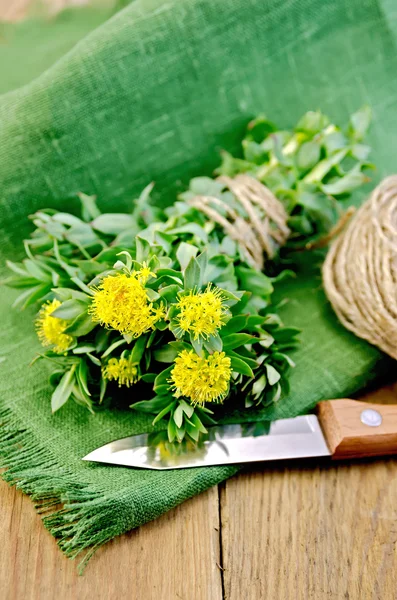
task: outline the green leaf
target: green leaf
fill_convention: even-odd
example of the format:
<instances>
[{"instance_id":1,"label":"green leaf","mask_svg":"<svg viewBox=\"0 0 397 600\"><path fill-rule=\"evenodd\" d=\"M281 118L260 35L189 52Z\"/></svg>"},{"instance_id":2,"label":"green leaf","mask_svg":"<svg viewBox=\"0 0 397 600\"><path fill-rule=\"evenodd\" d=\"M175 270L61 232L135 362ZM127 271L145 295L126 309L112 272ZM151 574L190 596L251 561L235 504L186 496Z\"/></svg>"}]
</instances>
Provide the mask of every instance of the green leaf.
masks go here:
<instances>
[{"instance_id":1,"label":"green leaf","mask_svg":"<svg viewBox=\"0 0 397 600\"><path fill-rule=\"evenodd\" d=\"M136 228L136 224L134 219L130 214L114 213L108 213L106 214L102 214L98 216L92 221L91 226L96 230L107 235L113 235L115 236L128 229ZM137 259L139 262L143 262L141 260Z\"/></svg>"},{"instance_id":2,"label":"green leaf","mask_svg":"<svg viewBox=\"0 0 397 600\"><path fill-rule=\"evenodd\" d=\"M372 111L370 106L366 105L361 108L355 113L350 117L350 121L348 131L349 135L356 141L361 141L365 136L369 127L371 121L372 115Z\"/></svg>"},{"instance_id":3,"label":"green leaf","mask_svg":"<svg viewBox=\"0 0 397 600\"><path fill-rule=\"evenodd\" d=\"M343 177L331 183L322 185L322 190L327 194L334 195L334 196L351 192L358 187L369 181L369 178L361 170L361 165L356 165Z\"/></svg>"},{"instance_id":4,"label":"green leaf","mask_svg":"<svg viewBox=\"0 0 397 600\"><path fill-rule=\"evenodd\" d=\"M146 413L157 413L170 403L170 397L165 397L163 396L159 397L157 396L152 399L140 401L135 403L130 406L131 409Z\"/></svg>"},{"instance_id":5,"label":"green leaf","mask_svg":"<svg viewBox=\"0 0 397 600\"><path fill-rule=\"evenodd\" d=\"M28 274L21 264L18 264L13 262L7 259L6 263L7 267L17 274L26 277Z\"/></svg>"},{"instance_id":6,"label":"green leaf","mask_svg":"<svg viewBox=\"0 0 397 600\"><path fill-rule=\"evenodd\" d=\"M154 419L152 423L154 425L160 420L173 409L176 404L176 401L172 401L172 402L168 404L165 408L163 408L160 412Z\"/></svg>"},{"instance_id":7,"label":"green leaf","mask_svg":"<svg viewBox=\"0 0 397 600\"><path fill-rule=\"evenodd\" d=\"M136 262L141 263L148 260L149 258L151 245L148 241L139 236L136 236L135 241L136 239Z\"/></svg>"},{"instance_id":8,"label":"green leaf","mask_svg":"<svg viewBox=\"0 0 397 600\"><path fill-rule=\"evenodd\" d=\"M186 433L185 427L178 428L177 426L176 431L176 433L178 442L182 442L185 436L185 431Z\"/></svg>"},{"instance_id":9,"label":"green leaf","mask_svg":"<svg viewBox=\"0 0 397 600\"><path fill-rule=\"evenodd\" d=\"M231 358L235 357L234 358L242 360L253 370L257 368L258 366L258 362L249 356L246 356L246 355L242 353L245 352L245 349L240 347L239 351L238 353L234 351L230 350L228 352L228 356Z\"/></svg>"},{"instance_id":10,"label":"green leaf","mask_svg":"<svg viewBox=\"0 0 397 600\"><path fill-rule=\"evenodd\" d=\"M177 349L173 348L169 345L163 347L154 351L153 354L155 360L162 363L173 363L179 352Z\"/></svg>"},{"instance_id":11,"label":"green leaf","mask_svg":"<svg viewBox=\"0 0 397 600\"><path fill-rule=\"evenodd\" d=\"M199 284L200 280L200 269L199 265L194 257L192 257L189 262L184 274L184 289L189 290L197 288Z\"/></svg>"},{"instance_id":12,"label":"green leaf","mask_svg":"<svg viewBox=\"0 0 397 600\"><path fill-rule=\"evenodd\" d=\"M97 352L100 353L104 351L108 344L109 339L110 331L107 330L101 327L97 330L95 338L95 347Z\"/></svg>"},{"instance_id":13,"label":"green leaf","mask_svg":"<svg viewBox=\"0 0 397 600\"><path fill-rule=\"evenodd\" d=\"M258 341L258 338L252 335L245 333L235 333L222 338L223 344L223 350L231 350L240 346L252 343L254 343L254 341Z\"/></svg>"},{"instance_id":14,"label":"green leaf","mask_svg":"<svg viewBox=\"0 0 397 600\"><path fill-rule=\"evenodd\" d=\"M232 370L238 373L245 375L249 377L254 377L254 374L252 370L246 362L239 358L235 357L231 357L231 366Z\"/></svg>"},{"instance_id":15,"label":"green leaf","mask_svg":"<svg viewBox=\"0 0 397 600\"><path fill-rule=\"evenodd\" d=\"M72 275L71 280L72 282L76 284L79 288L89 296L94 296L94 294L93 290L89 288L86 284L77 277L73 276Z\"/></svg>"},{"instance_id":16,"label":"green leaf","mask_svg":"<svg viewBox=\"0 0 397 600\"><path fill-rule=\"evenodd\" d=\"M194 411L194 407L183 400L179 400L179 403L182 408L184 412L187 416L189 418L191 417Z\"/></svg>"},{"instance_id":17,"label":"green leaf","mask_svg":"<svg viewBox=\"0 0 397 600\"><path fill-rule=\"evenodd\" d=\"M271 399L274 403L278 402L281 396L282 390L280 383L277 383L276 386L273 387L271 395Z\"/></svg>"},{"instance_id":18,"label":"green leaf","mask_svg":"<svg viewBox=\"0 0 397 600\"><path fill-rule=\"evenodd\" d=\"M296 131L303 131L312 134L318 133L323 129L329 125L329 119L319 111L308 111L299 121L295 128Z\"/></svg>"},{"instance_id":19,"label":"green leaf","mask_svg":"<svg viewBox=\"0 0 397 600\"><path fill-rule=\"evenodd\" d=\"M141 378L141 380L147 383L154 383L156 377L156 373L145 373Z\"/></svg>"},{"instance_id":20,"label":"green leaf","mask_svg":"<svg viewBox=\"0 0 397 600\"><path fill-rule=\"evenodd\" d=\"M239 315L234 317L233 317L223 326L221 330L222 337L224 340L226 336L234 333L239 332L244 329L247 323L247 315Z\"/></svg>"},{"instance_id":21,"label":"green leaf","mask_svg":"<svg viewBox=\"0 0 397 600\"><path fill-rule=\"evenodd\" d=\"M135 205L132 214L134 221L138 221L141 217L141 213L148 207L149 199L152 190L155 184L151 182L143 189L138 199L135 200Z\"/></svg>"},{"instance_id":22,"label":"green leaf","mask_svg":"<svg viewBox=\"0 0 397 600\"><path fill-rule=\"evenodd\" d=\"M179 285L175 284L171 284L164 287L159 290L159 295L170 303L175 303L177 300L178 293L179 293L181 289Z\"/></svg>"},{"instance_id":23,"label":"green leaf","mask_svg":"<svg viewBox=\"0 0 397 600\"><path fill-rule=\"evenodd\" d=\"M302 144L299 149L297 153L296 160L297 167L302 170L305 171L315 166L320 159L321 147L320 142L312 140Z\"/></svg>"},{"instance_id":24,"label":"green leaf","mask_svg":"<svg viewBox=\"0 0 397 600\"><path fill-rule=\"evenodd\" d=\"M328 154L332 154L336 151L346 147L348 142L346 138L342 132L334 127L331 131L324 136L323 141L324 146Z\"/></svg>"},{"instance_id":25,"label":"green leaf","mask_svg":"<svg viewBox=\"0 0 397 600\"><path fill-rule=\"evenodd\" d=\"M307 235L307 236L313 232L313 226L311 222L306 215L298 215L294 216L288 218L288 226L294 231L303 235Z\"/></svg>"},{"instance_id":26,"label":"green leaf","mask_svg":"<svg viewBox=\"0 0 397 600\"><path fill-rule=\"evenodd\" d=\"M186 433L196 442L199 440L200 434L200 430L193 425L193 424L186 421L185 422Z\"/></svg>"},{"instance_id":27,"label":"green leaf","mask_svg":"<svg viewBox=\"0 0 397 600\"><path fill-rule=\"evenodd\" d=\"M163 277L168 277L173 280L175 280L181 284L182 284L183 280L183 277L181 272L170 268L159 268L156 274L159 279Z\"/></svg>"},{"instance_id":28,"label":"green leaf","mask_svg":"<svg viewBox=\"0 0 397 600\"><path fill-rule=\"evenodd\" d=\"M198 356L202 356L203 344L203 340L204 339L200 338L195 339L193 334L190 334L190 341L193 348L195 352Z\"/></svg>"},{"instance_id":29,"label":"green leaf","mask_svg":"<svg viewBox=\"0 0 397 600\"><path fill-rule=\"evenodd\" d=\"M15 289L25 289L35 287L38 285L38 280L30 277L12 276L1 281L2 284Z\"/></svg>"},{"instance_id":30,"label":"green leaf","mask_svg":"<svg viewBox=\"0 0 397 600\"><path fill-rule=\"evenodd\" d=\"M155 386L154 385L154 390L158 396L162 396L167 395L168 397L170 390L170 385L167 383L164 384Z\"/></svg>"},{"instance_id":31,"label":"green leaf","mask_svg":"<svg viewBox=\"0 0 397 600\"><path fill-rule=\"evenodd\" d=\"M90 353L87 353L87 357L91 360L91 362L97 366L101 367L101 361L96 357Z\"/></svg>"},{"instance_id":32,"label":"green leaf","mask_svg":"<svg viewBox=\"0 0 397 600\"><path fill-rule=\"evenodd\" d=\"M249 267L238 266L236 269L236 273L239 280L239 289L248 290L254 294L263 297L267 297L272 294L274 288L272 284L271 279L264 274Z\"/></svg>"},{"instance_id":33,"label":"green leaf","mask_svg":"<svg viewBox=\"0 0 397 600\"><path fill-rule=\"evenodd\" d=\"M92 344L81 344L83 345L79 345L73 349L73 354L83 354L95 351L95 346Z\"/></svg>"},{"instance_id":34,"label":"green leaf","mask_svg":"<svg viewBox=\"0 0 397 600\"><path fill-rule=\"evenodd\" d=\"M177 433L176 426L173 420L171 418L168 423L167 431L168 437L169 442L172 443L175 439L177 437Z\"/></svg>"},{"instance_id":35,"label":"green leaf","mask_svg":"<svg viewBox=\"0 0 397 600\"><path fill-rule=\"evenodd\" d=\"M146 345L148 340L148 336L146 335L142 335L136 340L131 353L131 361L138 364L141 360L146 348Z\"/></svg>"},{"instance_id":36,"label":"green leaf","mask_svg":"<svg viewBox=\"0 0 397 600\"><path fill-rule=\"evenodd\" d=\"M21 294L17 298L14 302L12 306L14 308L21 306L21 310L23 310L37 301L43 299L49 293L49 288L47 284L42 284L26 290Z\"/></svg>"},{"instance_id":37,"label":"green leaf","mask_svg":"<svg viewBox=\"0 0 397 600\"><path fill-rule=\"evenodd\" d=\"M159 244L161 246L165 253L170 254L172 249L172 244L175 239L175 236L169 234L162 231L155 231L155 242Z\"/></svg>"},{"instance_id":38,"label":"green leaf","mask_svg":"<svg viewBox=\"0 0 397 600\"><path fill-rule=\"evenodd\" d=\"M334 166L339 164L345 157L348 151L348 148L344 148L327 158L321 161L306 175L302 181L306 183L314 183L321 182L325 176Z\"/></svg>"},{"instance_id":39,"label":"green leaf","mask_svg":"<svg viewBox=\"0 0 397 600\"><path fill-rule=\"evenodd\" d=\"M81 202L82 206L82 216L85 221L89 221L98 217L101 213L96 204L96 196L94 195L90 196L80 192L77 194Z\"/></svg>"},{"instance_id":40,"label":"green leaf","mask_svg":"<svg viewBox=\"0 0 397 600\"><path fill-rule=\"evenodd\" d=\"M79 316L65 329L65 333L71 334L75 337L80 337L86 335L92 331L98 324L98 323L92 321L91 316L85 313Z\"/></svg>"},{"instance_id":41,"label":"green leaf","mask_svg":"<svg viewBox=\"0 0 397 600\"><path fill-rule=\"evenodd\" d=\"M264 116L261 115L251 121L248 125L247 132L247 139L251 139L258 143L262 142L265 139L273 132L277 131L276 126Z\"/></svg>"},{"instance_id":42,"label":"green leaf","mask_svg":"<svg viewBox=\"0 0 397 600\"><path fill-rule=\"evenodd\" d=\"M160 294L154 290L150 288L146 287L146 293L148 298L150 302L154 302L160 298Z\"/></svg>"},{"instance_id":43,"label":"green leaf","mask_svg":"<svg viewBox=\"0 0 397 600\"><path fill-rule=\"evenodd\" d=\"M174 366L172 364L171 366L164 370L160 373L157 376L154 383L154 387L155 391L158 386L165 385L165 384L169 385L168 379L170 378L171 372Z\"/></svg>"},{"instance_id":44,"label":"green leaf","mask_svg":"<svg viewBox=\"0 0 397 600\"><path fill-rule=\"evenodd\" d=\"M79 385L86 395L91 396L91 394L88 388L87 378L88 374L88 369L87 364L83 358L82 360L80 360L78 368L76 373Z\"/></svg>"},{"instance_id":45,"label":"green leaf","mask_svg":"<svg viewBox=\"0 0 397 600\"><path fill-rule=\"evenodd\" d=\"M197 246L183 242L181 242L178 247L176 253L176 257L180 265L182 273L184 272L192 258L196 257L199 250Z\"/></svg>"},{"instance_id":46,"label":"green leaf","mask_svg":"<svg viewBox=\"0 0 397 600\"><path fill-rule=\"evenodd\" d=\"M51 398L51 403L52 413L56 412L62 406L66 403L70 396L72 392L75 381L75 370L77 365L75 363L63 376L60 382L57 387L54 391Z\"/></svg>"},{"instance_id":47,"label":"green leaf","mask_svg":"<svg viewBox=\"0 0 397 600\"><path fill-rule=\"evenodd\" d=\"M208 433L207 429L204 426L202 422L195 411L193 413L190 418L190 419L193 424L200 432L204 433Z\"/></svg>"},{"instance_id":48,"label":"green leaf","mask_svg":"<svg viewBox=\"0 0 397 600\"><path fill-rule=\"evenodd\" d=\"M71 288L62 288L58 287L52 289L56 297L62 302L72 299L82 300L80 301L86 302L91 299L91 296L87 296L87 294L80 291L75 290Z\"/></svg>"},{"instance_id":49,"label":"green leaf","mask_svg":"<svg viewBox=\"0 0 397 600\"><path fill-rule=\"evenodd\" d=\"M51 281L51 274L47 271L41 268L39 262L29 259L25 259L23 262L29 274L34 278L42 282Z\"/></svg>"},{"instance_id":50,"label":"green leaf","mask_svg":"<svg viewBox=\"0 0 397 600\"><path fill-rule=\"evenodd\" d=\"M204 341L204 345L207 351L211 353L214 352L221 352L223 347L223 342L218 333L217 335L213 335L208 337L208 339Z\"/></svg>"},{"instance_id":51,"label":"green leaf","mask_svg":"<svg viewBox=\"0 0 397 600\"><path fill-rule=\"evenodd\" d=\"M371 151L371 147L367 145L357 143L352 146L351 152L353 157L360 161L365 161L368 157Z\"/></svg>"},{"instance_id":52,"label":"green leaf","mask_svg":"<svg viewBox=\"0 0 397 600\"><path fill-rule=\"evenodd\" d=\"M260 315L249 315L246 319L247 322L246 325L249 328L255 328L259 326L263 325L267 318Z\"/></svg>"},{"instance_id":53,"label":"green leaf","mask_svg":"<svg viewBox=\"0 0 397 600\"><path fill-rule=\"evenodd\" d=\"M182 406L179 404L173 414L173 417L174 421L178 428L181 428L182 426L183 420L183 416L184 412Z\"/></svg>"},{"instance_id":54,"label":"green leaf","mask_svg":"<svg viewBox=\"0 0 397 600\"><path fill-rule=\"evenodd\" d=\"M206 232L199 224L192 222L186 224L176 228L170 230L166 233L176 236L174 235L180 236L187 233L197 237L201 242L206 243L208 242L208 236Z\"/></svg>"},{"instance_id":55,"label":"green leaf","mask_svg":"<svg viewBox=\"0 0 397 600\"><path fill-rule=\"evenodd\" d=\"M72 320L81 315L87 313L87 303L77 300L68 300L63 303L51 313L51 316L54 317L65 320Z\"/></svg>"},{"instance_id":56,"label":"green leaf","mask_svg":"<svg viewBox=\"0 0 397 600\"><path fill-rule=\"evenodd\" d=\"M217 197L222 191L224 187L224 184L209 177L202 176L190 179L190 190L196 195L213 196Z\"/></svg>"},{"instance_id":57,"label":"green leaf","mask_svg":"<svg viewBox=\"0 0 397 600\"><path fill-rule=\"evenodd\" d=\"M106 393L108 382L108 380L101 377L100 382L100 390L99 403L101 404L103 401Z\"/></svg>"},{"instance_id":58,"label":"green leaf","mask_svg":"<svg viewBox=\"0 0 397 600\"><path fill-rule=\"evenodd\" d=\"M223 300L223 304L224 304L229 307L233 307L234 305L238 304L246 292L242 291L237 291L231 292L231 291L220 288L222 292Z\"/></svg>"},{"instance_id":59,"label":"green leaf","mask_svg":"<svg viewBox=\"0 0 397 600\"><path fill-rule=\"evenodd\" d=\"M126 343L125 339L119 339L112 343L105 351L102 355L102 358L104 358L108 356L110 354L117 348Z\"/></svg>"},{"instance_id":60,"label":"green leaf","mask_svg":"<svg viewBox=\"0 0 397 600\"><path fill-rule=\"evenodd\" d=\"M252 392L255 397L259 397L262 393L266 387L267 381L267 377L263 374L259 379L255 381L252 387Z\"/></svg>"},{"instance_id":61,"label":"green leaf","mask_svg":"<svg viewBox=\"0 0 397 600\"><path fill-rule=\"evenodd\" d=\"M265 365L267 376L268 381L271 386L275 385L280 379L281 377L280 373L271 365L269 364L265 364Z\"/></svg>"},{"instance_id":62,"label":"green leaf","mask_svg":"<svg viewBox=\"0 0 397 600\"><path fill-rule=\"evenodd\" d=\"M278 352L271 355L274 361L282 361L286 362L289 366L293 368L296 366L295 363L287 354Z\"/></svg>"},{"instance_id":63,"label":"green leaf","mask_svg":"<svg viewBox=\"0 0 397 600\"><path fill-rule=\"evenodd\" d=\"M270 333L266 332L261 332L259 342L260 345L265 348L269 348L274 342L274 338Z\"/></svg>"}]
</instances>

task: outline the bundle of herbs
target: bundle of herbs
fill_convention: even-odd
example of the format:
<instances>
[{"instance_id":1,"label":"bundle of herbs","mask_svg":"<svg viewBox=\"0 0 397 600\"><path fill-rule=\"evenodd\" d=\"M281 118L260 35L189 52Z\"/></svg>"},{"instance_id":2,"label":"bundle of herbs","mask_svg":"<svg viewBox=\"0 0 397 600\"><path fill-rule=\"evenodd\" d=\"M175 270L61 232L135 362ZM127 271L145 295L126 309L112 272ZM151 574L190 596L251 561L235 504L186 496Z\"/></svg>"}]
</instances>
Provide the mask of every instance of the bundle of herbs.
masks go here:
<instances>
[{"instance_id":1,"label":"bundle of herbs","mask_svg":"<svg viewBox=\"0 0 397 600\"><path fill-rule=\"evenodd\" d=\"M197 440L208 424L216 423L219 405L250 408L281 400L288 391L288 371L294 364L290 355L297 343L298 329L283 325L272 302L273 288L292 272L283 269L283 257L301 249L325 240L343 213L352 191L367 181L369 147L362 143L371 118L367 107L354 114L344 132L320 112L308 112L292 131L280 131L264 117L250 122L244 142L242 159L224 153L216 178L202 177L192 179L189 187L172 206L162 212L150 204L150 184L135 203L130 214L101 213L94 197L80 193L81 216L46 208L31 216L35 229L25 244L26 258L18 263L7 261L12 274L4 283L21 291L13 306L23 309L39 302L36 330L44 349L36 358L49 360L54 367L50 380L55 389L50 400L53 413L71 399L93 411L100 405L112 406L120 397L133 409L154 414L154 422L165 420L170 441ZM234 184L243 173L248 177L256 212L268 235L269 245L261 245L264 271L260 271L252 257L258 251L251 238L242 243L238 223L245 224L253 208L234 193ZM284 219L277 229L257 198L256 184L279 203L278 214ZM229 214L233 214L234 228L227 225ZM247 232L260 232L257 224Z\"/></svg>"}]
</instances>

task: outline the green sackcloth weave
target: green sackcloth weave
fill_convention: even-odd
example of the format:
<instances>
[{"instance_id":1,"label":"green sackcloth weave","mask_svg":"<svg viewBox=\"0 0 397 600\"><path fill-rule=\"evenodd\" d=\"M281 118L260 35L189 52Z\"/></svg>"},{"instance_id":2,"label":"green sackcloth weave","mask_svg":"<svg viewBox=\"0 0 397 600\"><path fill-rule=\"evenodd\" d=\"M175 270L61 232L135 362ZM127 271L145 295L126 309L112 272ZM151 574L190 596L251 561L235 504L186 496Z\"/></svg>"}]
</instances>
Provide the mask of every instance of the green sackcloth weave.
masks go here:
<instances>
[{"instance_id":1,"label":"green sackcloth weave","mask_svg":"<svg viewBox=\"0 0 397 600\"><path fill-rule=\"evenodd\" d=\"M169 204L191 176L209 174L217 164L219 148L236 151L247 121L263 111L280 125L291 126L306 110L319 108L341 123L364 102L373 106L374 120L370 136L378 171L375 179L396 171L397 121L397 59L396 55L397 11L393 0L287 0L137 0L87 36L51 68L28 85L0 97L0 178L1 184L0 225L1 261L21 257L21 240L30 231L26 216L41 207L72 208L78 191L97 194L102 208L124 210L150 180L156 181L156 201ZM7 481L13 481L35 500L44 501L48 511L45 523L70 557L154 518L189 497L235 473L237 469L217 467L173 472L153 472L86 464L79 459L89 451L110 440L149 429L151 419L134 412L100 412L94 415L71 403L51 417L46 365L27 366L39 346L32 327L33 311L21 315L9 309L14 293L1 289L1 316L0 413L0 451ZM295 354L297 366L291 378L291 396L263 413L260 418L292 417L312 407L319 399L349 395L374 379L383 377L392 364L376 350L341 328L324 298L319 275L303 275L296 280L284 283L278 294L289 299L281 314L285 322L304 328L302 348ZM51 507L61 500L65 509L51 513Z\"/></svg>"}]
</instances>

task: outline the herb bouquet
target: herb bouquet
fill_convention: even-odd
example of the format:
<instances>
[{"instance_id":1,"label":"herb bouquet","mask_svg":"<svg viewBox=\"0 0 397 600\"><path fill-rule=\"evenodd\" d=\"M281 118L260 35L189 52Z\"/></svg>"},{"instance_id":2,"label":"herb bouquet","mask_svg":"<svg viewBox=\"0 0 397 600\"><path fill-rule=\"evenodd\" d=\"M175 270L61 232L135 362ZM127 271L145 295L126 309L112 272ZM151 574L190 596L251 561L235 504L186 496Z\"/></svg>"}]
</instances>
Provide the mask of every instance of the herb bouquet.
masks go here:
<instances>
[{"instance_id":1,"label":"herb bouquet","mask_svg":"<svg viewBox=\"0 0 397 600\"><path fill-rule=\"evenodd\" d=\"M197 440L208 424L215 423L220 414L218 406L254 408L278 400L288 392L288 369L294 366L290 354L297 342L298 329L283 326L272 303L273 287L292 272L283 268L294 250L324 244L339 222L351 191L365 182L369 147L361 143L371 118L367 107L354 114L345 133L320 112L306 114L292 131L280 131L264 117L250 123L243 145L243 159L225 153L216 178L196 177L174 205L162 212L149 204L151 185L144 190L130 214L101 214L94 197L81 194L81 217L50 209L39 211L31 217L36 228L25 244L26 257L21 263L7 262L12 273L5 284L22 290L13 306L24 308L40 302L35 328L44 350L37 358L49 360L54 367L50 380L55 389L50 402L54 413L71 399L93 411L101 405L127 404L130 408L154 414L154 422L166 419L169 441Z\"/></svg>"}]
</instances>

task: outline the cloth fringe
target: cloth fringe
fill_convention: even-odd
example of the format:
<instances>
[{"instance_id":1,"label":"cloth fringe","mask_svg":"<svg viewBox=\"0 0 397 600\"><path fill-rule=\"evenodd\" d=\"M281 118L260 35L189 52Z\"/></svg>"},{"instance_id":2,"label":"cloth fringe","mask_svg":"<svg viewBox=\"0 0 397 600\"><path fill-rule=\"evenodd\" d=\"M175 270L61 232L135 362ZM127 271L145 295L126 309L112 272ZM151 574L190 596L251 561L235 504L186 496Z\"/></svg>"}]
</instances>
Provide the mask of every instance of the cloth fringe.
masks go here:
<instances>
[{"instance_id":1,"label":"cloth fringe","mask_svg":"<svg viewBox=\"0 0 397 600\"><path fill-rule=\"evenodd\" d=\"M4 480L30 496L34 502L36 509L42 516L44 526L55 537L60 548L67 557L73 559L84 552L83 558L78 566L78 573L82 574L88 561L100 546L129 529L127 525L123 525L114 510L114 498L110 498L92 485L82 485L78 480L78 475L60 466L52 455L38 443L32 433L22 427L11 411L0 407L0 468L5 470L0 474Z\"/></svg>"}]
</instances>

